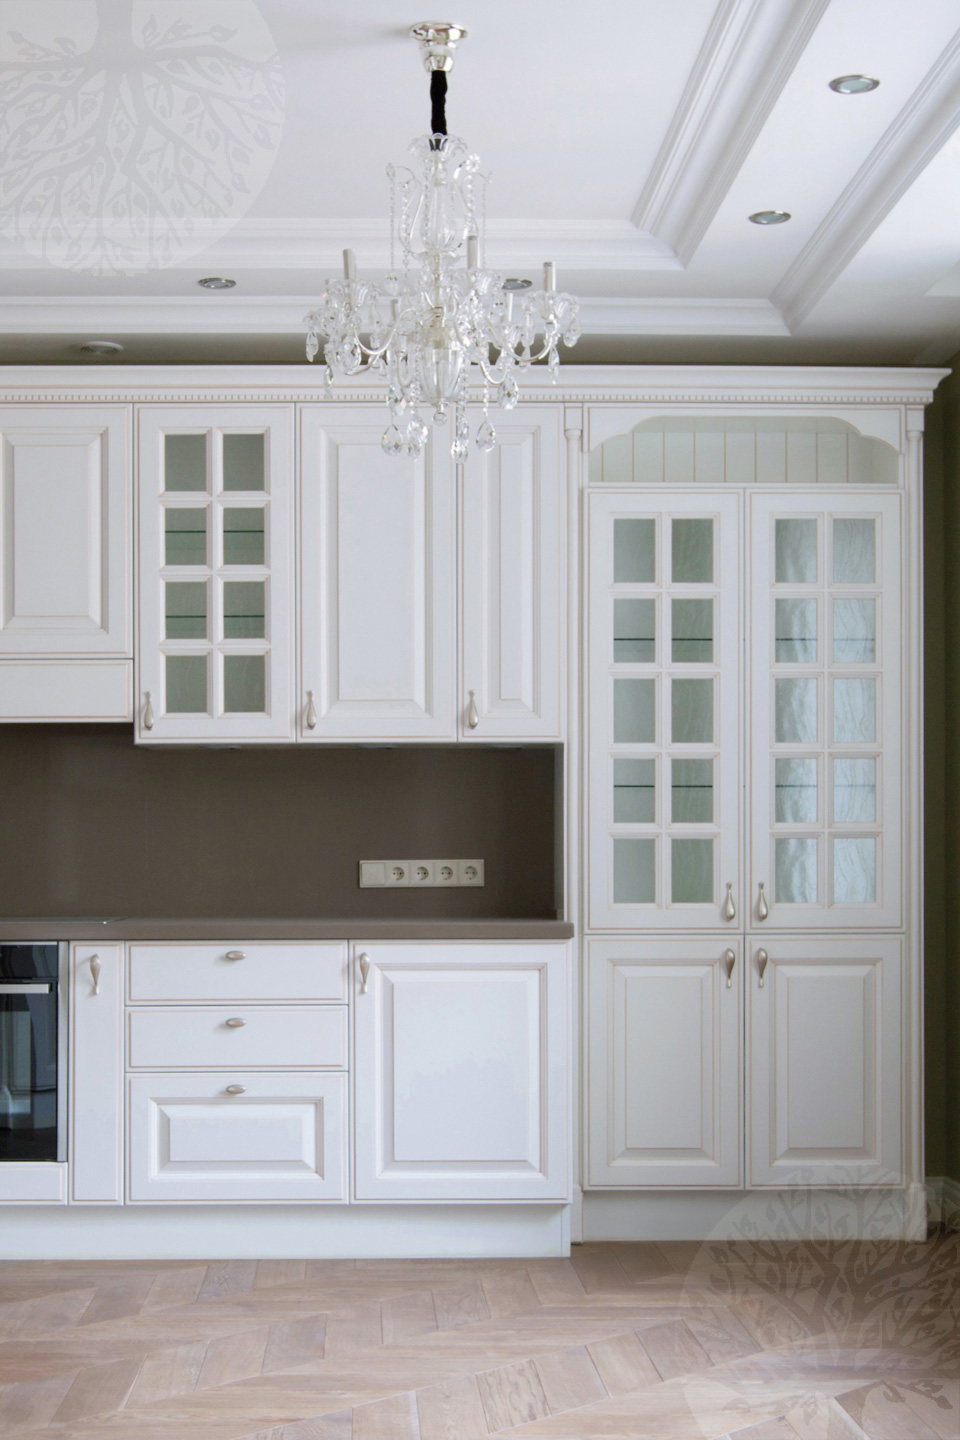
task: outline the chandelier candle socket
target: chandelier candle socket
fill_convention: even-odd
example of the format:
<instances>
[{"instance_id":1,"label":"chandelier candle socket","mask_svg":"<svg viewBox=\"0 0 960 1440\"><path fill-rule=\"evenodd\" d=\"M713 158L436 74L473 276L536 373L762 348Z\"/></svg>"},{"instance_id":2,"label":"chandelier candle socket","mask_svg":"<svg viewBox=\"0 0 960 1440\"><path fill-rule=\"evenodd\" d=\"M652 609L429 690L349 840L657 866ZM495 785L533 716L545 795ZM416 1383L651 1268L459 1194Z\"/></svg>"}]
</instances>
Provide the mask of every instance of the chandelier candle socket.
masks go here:
<instances>
[{"instance_id":1,"label":"chandelier candle socket","mask_svg":"<svg viewBox=\"0 0 960 1440\"><path fill-rule=\"evenodd\" d=\"M467 397L471 374L482 384L483 419L473 439L479 450L492 450L497 435L489 416L491 402L511 411L519 401L518 373L543 360L554 382L559 370L558 344L574 345L580 334L577 298L557 291L555 263L544 263L544 290L521 289L498 272L483 267L486 176L462 139L447 135L445 112L446 83L456 44L467 34L461 27L434 21L416 26L410 32L420 43L431 80L432 132L409 145L417 167L391 167L390 271L382 284L358 282L354 252L345 248L343 281L327 281L318 306L305 317L307 358L312 361L323 347L323 383L328 392L336 379L371 373L386 380L390 422L381 441L385 453L419 458L428 437L426 413L440 426L452 417L451 454L459 462L468 455ZM400 243L401 269L395 270L396 243Z\"/></svg>"}]
</instances>

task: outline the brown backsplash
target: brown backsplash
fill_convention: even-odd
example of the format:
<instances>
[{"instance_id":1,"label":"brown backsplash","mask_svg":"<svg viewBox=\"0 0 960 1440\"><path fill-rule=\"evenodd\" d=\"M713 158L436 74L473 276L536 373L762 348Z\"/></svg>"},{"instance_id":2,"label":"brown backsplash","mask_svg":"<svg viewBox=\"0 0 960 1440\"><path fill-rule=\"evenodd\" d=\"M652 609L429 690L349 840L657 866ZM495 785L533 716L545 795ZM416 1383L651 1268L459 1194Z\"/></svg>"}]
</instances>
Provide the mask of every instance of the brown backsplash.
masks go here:
<instances>
[{"instance_id":1,"label":"brown backsplash","mask_svg":"<svg viewBox=\"0 0 960 1440\"><path fill-rule=\"evenodd\" d=\"M481 748L472 746L332 747L271 749L137 748L127 726L16 726L0 727L0 918L120 916L162 918L554 918L557 908L555 829L559 829L558 753L553 747ZM486 886L477 889L361 890L358 885L359 858L484 858Z\"/></svg>"}]
</instances>

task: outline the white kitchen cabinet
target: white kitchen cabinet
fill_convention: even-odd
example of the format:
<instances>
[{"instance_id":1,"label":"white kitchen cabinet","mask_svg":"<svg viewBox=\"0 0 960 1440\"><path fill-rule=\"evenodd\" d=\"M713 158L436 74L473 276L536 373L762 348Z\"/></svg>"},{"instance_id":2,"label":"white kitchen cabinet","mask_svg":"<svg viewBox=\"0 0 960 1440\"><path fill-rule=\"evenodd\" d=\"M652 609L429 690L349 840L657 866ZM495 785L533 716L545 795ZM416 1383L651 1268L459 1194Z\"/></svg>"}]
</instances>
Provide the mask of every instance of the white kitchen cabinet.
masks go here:
<instances>
[{"instance_id":1,"label":"white kitchen cabinet","mask_svg":"<svg viewBox=\"0 0 960 1440\"><path fill-rule=\"evenodd\" d=\"M301 681L299 739L304 740L451 740L455 738L455 524L454 479L446 432L441 440L433 432L420 460L385 455L381 446L387 413L382 406L319 406L304 406L301 413Z\"/></svg>"},{"instance_id":2,"label":"white kitchen cabinet","mask_svg":"<svg viewBox=\"0 0 960 1440\"><path fill-rule=\"evenodd\" d=\"M534 739L562 739L565 611L563 544L566 484L564 472L561 407L531 404L496 418L497 446L486 453L473 448L462 468L459 547L461 588L459 732L462 739L482 742Z\"/></svg>"},{"instance_id":3,"label":"white kitchen cabinet","mask_svg":"<svg viewBox=\"0 0 960 1440\"><path fill-rule=\"evenodd\" d=\"M536 1200L561 1202L569 1199L570 1036L568 1026L569 952L565 943L356 944L355 948L355 1199L360 1200Z\"/></svg>"},{"instance_id":4,"label":"white kitchen cabinet","mask_svg":"<svg viewBox=\"0 0 960 1440\"><path fill-rule=\"evenodd\" d=\"M290 1007L231 1004L229 1008L218 1006L129 1007L128 1016L128 1069L138 1069L250 1067L307 1069L346 1067L346 1007Z\"/></svg>"},{"instance_id":5,"label":"white kitchen cabinet","mask_svg":"<svg viewBox=\"0 0 960 1440\"><path fill-rule=\"evenodd\" d=\"M142 407L139 413L140 512L137 739L143 742L272 741L294 739L294 521L293 406L208 405Z\"/></svg>"},{"instance_id":6,"label":"white kitchen cabinet","mask_svg":"<svg viewBox=\"0 0 960 1440\"><path fill-rule=\"evenodd\" d=\"M852 938L828 936L788 939L762 934L748 938L748 1020L749 1184L782 1188L825 1186L898 1185L903 1183L901 1128L901 941L894 937Z\"/></svg>"},{"instance_id":7,"label":"white kitchen cabinet","mask_svg":"<svg viewBox=\"0 0 960 1440\"><path fill-rule=\"evenodd\" d=\"M250 1073L238 1068L214 1075L185 1073L134 1076L129 1079L130 1152L130 1202L172 1202L343 1201L347 1199L346 1077L341 1074L294 1073L274 1074Z\"/></svg>"},{"instance_id":8,"label":"white kitchen cabinet","mask_svg":"<svg viewBox=\"0 0 960 1440\"><path fill-rule=\"evenodd\" d=\"M131 412L129 406L52 405L0 408L0 720L126 720L131 716L132 596L132 535Z\"/></svg>"},{"instance_id":9,"label":"white kitchen cabinet","mask_svg":"<svg viewBox=\"0 0 960 1440\"><path fill-rule=\"evenodd\" d=\"M699 937L593 941L589 945L589 1181L591 1185L682 1188L691 1186L732 1187L742 1184L742 939L733 935L728 942Z\"/></svg>"},{"instance_id":10,"label":"white kitchen cabinet","mask_svg":"<svg viewBox=\"0 0 960 1440\"><path fill-rule=\"evenodd\" d=\"M76 1203L118 1204L123 1200L123 1057L122 1034L123 981L122 946L78 944L71 946L70 967L69 1125L70 1197Z\"/></svg>"}]
</instances>

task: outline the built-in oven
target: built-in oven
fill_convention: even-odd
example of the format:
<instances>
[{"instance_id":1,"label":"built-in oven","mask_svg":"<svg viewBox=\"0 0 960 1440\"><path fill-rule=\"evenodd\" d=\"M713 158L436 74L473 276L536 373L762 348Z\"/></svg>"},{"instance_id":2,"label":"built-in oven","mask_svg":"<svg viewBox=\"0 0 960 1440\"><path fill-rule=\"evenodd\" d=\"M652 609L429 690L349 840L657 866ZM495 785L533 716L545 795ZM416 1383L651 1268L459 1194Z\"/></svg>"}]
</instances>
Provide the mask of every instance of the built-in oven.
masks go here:
<instances>
[{"instance_id":1,"label":"built-in oven","mask_svg":"<svg viewBox=\"0 0 960 1440\"><path fill-rule=\"evenodd\" d=\"M67 945L53 943L36 944L0 944L0 1161L61 1161L66 1159L66 980Z\"/></svg>"}]
</instances>

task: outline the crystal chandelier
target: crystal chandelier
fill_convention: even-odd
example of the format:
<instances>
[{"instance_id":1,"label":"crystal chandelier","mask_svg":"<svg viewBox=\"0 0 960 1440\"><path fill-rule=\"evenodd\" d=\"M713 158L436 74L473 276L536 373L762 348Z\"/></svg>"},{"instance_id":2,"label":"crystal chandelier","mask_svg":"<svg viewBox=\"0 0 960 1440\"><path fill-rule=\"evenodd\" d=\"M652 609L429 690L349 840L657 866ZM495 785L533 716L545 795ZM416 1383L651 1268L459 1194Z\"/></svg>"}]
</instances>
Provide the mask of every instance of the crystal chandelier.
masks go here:
<instances>
[{"instance_id":1,"label":"crystal chandelier","mask_svg":"<svg viewBox=\"0 0 960 1440\"><path fill-rule=\"evenodd\" d=\"M344 250L344 279L327 282L318 306L307 315L307 358L313 361L323 340L324 384L328 391L336 379L371 373L386 379L390 421L381 441L386 454L419 457L428 435L425 413L439 426L452 420L451 455L459 462L467 457L470 437L466 408L470 375L482 384L483 419L473 439L480 450L491 451L498 437L488 415L493 398L502 410L511 410L519 400L517 373L544 359L554 383L559 373L558 342L573 345L579 336L578 299L556 291L555 264L545 263L543 291L528 289L530 281L511 281L480 264L484 227L486 178L463 140L447 135L445 111L447 80L457 44L467 33L457 25L434 21L414 26L410 34L420 42L425 66L431 77L432 133L410 143L417 168L391 166L390 271L382 284L358 281L353 250ZM403 268L394 269L398 243Z\"/></svg>"}]
</instances>

